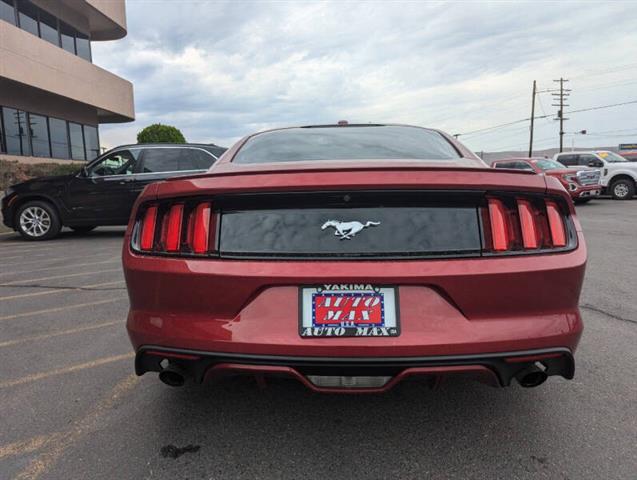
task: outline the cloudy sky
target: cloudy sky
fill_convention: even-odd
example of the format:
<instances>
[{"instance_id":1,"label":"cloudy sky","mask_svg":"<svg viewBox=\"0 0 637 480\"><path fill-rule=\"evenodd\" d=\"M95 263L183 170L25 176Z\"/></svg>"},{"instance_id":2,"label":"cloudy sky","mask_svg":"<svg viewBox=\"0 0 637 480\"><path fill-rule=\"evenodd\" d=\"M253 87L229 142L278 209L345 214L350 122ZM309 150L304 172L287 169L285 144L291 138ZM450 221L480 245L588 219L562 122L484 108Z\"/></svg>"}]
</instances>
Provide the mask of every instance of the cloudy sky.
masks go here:
<instances>
[{"instance_id":1,"label":"cloudy sky","mask_svg":"<svg viewBox=\"0 0 637 480\"><path fill-rule=\"evenodd\" d=\"M540 92L535 115L555 114L550 89L557 87L552 79L568 78L571 95L567 111L637 100L637 2L415 2L381 1L296 2L176 0L127 0L128 36L121 41L93 43L94 62L133 82L135 91L136 122L100 127L103 146L134 142L138 130L155 122L177 125L191 142L213 142L227 147L245 134L277 126L329 123L344 119L354 122L399 122L440 128L452 134L463 133L460 139L475 151L522 150L528 148L528 122L473 133L467 133L530 117L532 80L537 80ZM637 103L618 107L571 114L564 127L568 133L586 129L589 135L566 136L566 146L603 146L637 141ZM550 118L536 120L536 148L556 147L558 140L558 124Z\"/></svg>"}]
</instances>

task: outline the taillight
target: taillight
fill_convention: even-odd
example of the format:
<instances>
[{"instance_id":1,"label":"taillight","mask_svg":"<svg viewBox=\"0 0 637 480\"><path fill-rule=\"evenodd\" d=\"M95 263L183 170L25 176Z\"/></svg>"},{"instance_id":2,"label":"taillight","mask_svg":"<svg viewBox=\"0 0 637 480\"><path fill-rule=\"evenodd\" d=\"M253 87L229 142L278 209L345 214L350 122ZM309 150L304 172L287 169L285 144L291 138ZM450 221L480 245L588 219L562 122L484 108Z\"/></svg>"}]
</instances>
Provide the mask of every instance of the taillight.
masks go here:
<instances>
[{"instance_id":1,"label":"taillight","mask_svg":"<svg viewBox=\"0 0 637 480\"><path fill-rule=\"evenodd\" d=\"M502 201L494 198L488 199L488 207L492 238L492 247L494 251L505 251L509 249L509 234L510 226L507 218L508 216Z\"/></svg>"},{"instance_id":2,"label":"taillight","mask_svg":"<svg viewBox=\"0 0 637 480\"><path fill-rule=\"evenodd\" d=\"M566 247L569 243L566 217L562 212L557 202L553 200L530 197L492 196L487 199L487 204L482 216L484 227L484 250L488 252L500 253L520 251L544 251L556 248Z\"/></svg>"},{"instance_id":3,"label":"taillight","mask_svg":"<svg viewBox=\"0 0 637 480\"><path fill-rule=\"evenodd\" d=\"M562 247L566 246L566 233L563 219L559 208L555 202L546 200L546 206L548 219L551 235L552 242L554 247Z\"/></svg>"},{"instance_id":4,"label":"taillight","mask_svg":"<svg viewBox=\"0 0 637 480\"><path fill-rule=\"evenodd\" d=\"M143 250L151 250L153 247L155 231L157 212L157 206L150 206L146 211L144 215L141 229L141 233L140 248Z\"/></svg>"},{"instance_id":5,"label":"taillight","mask_svg":"<svg viewBox=\"0 0 637 480\"><path fill-rule=\"evenodd\" d=\"M137 222L137 234L133 236L132 243L133 248L149 253L154 253L210 255L216 252L217 239L216 234L217 215L214 211L211 202L194 201L194 202L165 203L148 206L143 212Z\"/></svg>"},{"instance_id":6,"label":"taillight","mask_svg":"<svg viewBox=\"0 0 637 480\"><path fill-rule=\"evenodd\" d=\"M205 253L208 249L210 229L209 230L211 206L209 203L201 203L194 209L192 220L192 248L195 253Z\"/></svg>"}]
</instances>

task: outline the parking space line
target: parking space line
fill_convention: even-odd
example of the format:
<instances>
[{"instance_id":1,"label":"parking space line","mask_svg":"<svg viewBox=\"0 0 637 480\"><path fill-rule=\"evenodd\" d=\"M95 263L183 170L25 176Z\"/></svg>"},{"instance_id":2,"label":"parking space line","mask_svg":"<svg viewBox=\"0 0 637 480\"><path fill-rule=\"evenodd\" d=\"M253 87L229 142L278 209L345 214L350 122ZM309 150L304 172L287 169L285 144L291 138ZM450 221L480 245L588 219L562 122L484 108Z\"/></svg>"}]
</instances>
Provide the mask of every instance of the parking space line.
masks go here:
<instances>
[{"instance_id":1,"label":"parking space line","mask_svg":"<svg viewBox=\"0 0 637 480\"><path fill-rule=\"evenodd\" d=\"M125 323L121 320L111 321L93 325L89 325L55 332L51 333L24 337L8 341L0 342L0 348L10 346L32 341L40 340L83 332L115 325L122 325Z\"/></svg>"},{"instance_id":2,"label":"parking space line","mask_svg":"<svg viewBox=\"0 0 637 480\"><path fill-rule=\"evenodd\" d=\"M72 447L83 437L95 431L99 426L99 421L102 416L112 410L120 399L134 388L140 382L140 377L132 374L122 380L90 411L82 418L74 423L65 431L55 434L55 441L46 441L44 445L50 448L31 461L27 467L15 477L15 480L35 480L47 472L68 449Z\"/></svg>"},{"instance_id":3,"label":"parking space line","mask_svg":"<svg viewBox=\"0 0 637 480\"><path fill-rule=\"evenodd\" d=\"M75 268L79 267L96 265L107 264L111 263L112 264L119 263L118 256L114 256L107 260L96 262L87 263L70 265L69 264L65 265L41 268L35 270L19 271L14 271L10 272L0 273L0 276L15 275L19 274L32 273L43 271L56 269Z\"/></svg>"},{"instance_id":4,"label":"parking space line","mask_svg":"<svg viewBox=\"0 0 637 480\"><path fill-rule=\"evenodd\" d=\"M0 287L7 286L18 285L24 283L37 282L47 280L76 277L80 276L91 275L96 275L104 273L115 272L122 271L121 267L116 269L100 270L99 271L85 272L63 275L52 276L48 277L43 277L32 279L19 280L1 283L0 282Z\"/></svg>"},{"instance_id":5,"label":"parking space line","mask_svg":"<svg viewBox=\"0 0 637 480\"><path fill-rule=\"evenodd\" d=\"M59 307L40 310L36 311L26 312L0 317L0 321L11 320L18 318L28 317L35 316L47 313L52 313L79 308L99 305L108 303L112 303L126 299L127 301L128 297L124 296L120 296L115 298L85 303L69 305L63 307Z\"/></svg>"},{"instance_id":6,"label":"parking space line","mask_svg":"<svg viewBox=\"0 0 637 480\"><path fill-rule=\"evenodd\" d=\"M0 267L1 266L28 265L45 263L77 259L78 256L76 255L68 257L52 257L45 253L41 254L29 254L29 258L45 256L49 258L23 262L0 263ZM24 258L23 254L15 257L6 257L9 258ZM99 255L95 257L100 257L104 255ZM113 255L109 255L109 258L114 256ZM119 255L116 256L119 257Z\"/></svg>"},{"instance_id":7,"label":"parking space line","mask_svg":"<svg viewBox=\"0 0 637 480\"><path fill-rule=\"evenodd\" d=\"M22 294L0 297L0 301L13 300L28 297L42 296L47 295L72 292L73 291L89 291L100 290L96 287L101 287L125 283L124 279L115 281L95 284L78 287L43 287L48 288L52 290Z\"/></svg>"},{"instance_id":8,"label":"parking space line","mask_svg":"<svg viewBox=\"0 0 637 480\"><path fill-rule=\"evenodd\" d=\"M103 358L84 363L56 369L25 376L17 379L0 382L0 389L12 387L40 380L51 377L79 371L92 368L111 363L127 359L130 359L134 357L134 352L129 352L129 353Z\"/></svg>"},{"instance_id":9,"label":"parking space line","mask_svg":"<svg viewBox=\"0 0 637 480\"><path fill-rule=\"evenodd\" d=\"M48 435L39 435L26 440L14 442L0 447L0 459L10 456L21 455L33 452L39 449L49 441L55 434Z\"/></svg>"}]
</instances>

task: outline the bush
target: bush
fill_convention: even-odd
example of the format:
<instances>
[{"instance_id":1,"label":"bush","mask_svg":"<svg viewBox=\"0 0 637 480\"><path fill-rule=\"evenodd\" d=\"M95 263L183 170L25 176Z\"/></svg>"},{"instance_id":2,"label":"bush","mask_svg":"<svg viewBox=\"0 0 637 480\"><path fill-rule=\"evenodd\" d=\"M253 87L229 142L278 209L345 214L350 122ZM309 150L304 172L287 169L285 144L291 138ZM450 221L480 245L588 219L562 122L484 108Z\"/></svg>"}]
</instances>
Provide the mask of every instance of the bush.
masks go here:
<instances>
[{"instance_id":1,"label":"bush","mask_svg":"<svg viewBox=\"0 0 637 480\"><path fill-rule=\"evenodd\" d=\"M75 163L64 164L48 163L26 164L15 161L4 160L0 159L0 191L5 190L8 186L25 181L32 178L43 176L50 176L71 174L79 172L83 164Z\"/></svg>"},{"instance_id":2,"label":"bush","mask_svg":"<svg viewBox=\"0 0 637 480\"><path fill-rule=\"evenodd\" d=\"M142 144L147 143L186 143L185 138L179 129L173 126L158 124L154 124L144 128L138 133L137 138L138 143Z\"/></svg>"}]
</instances>

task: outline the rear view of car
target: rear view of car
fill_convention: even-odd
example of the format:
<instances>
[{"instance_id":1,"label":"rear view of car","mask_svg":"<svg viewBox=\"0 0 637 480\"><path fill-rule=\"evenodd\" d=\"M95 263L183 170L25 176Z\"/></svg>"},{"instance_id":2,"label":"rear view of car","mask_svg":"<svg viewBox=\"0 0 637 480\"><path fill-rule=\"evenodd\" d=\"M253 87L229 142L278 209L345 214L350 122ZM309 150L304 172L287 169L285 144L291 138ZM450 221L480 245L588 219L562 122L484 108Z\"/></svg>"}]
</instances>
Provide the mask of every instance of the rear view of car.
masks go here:
<instances>
[{"instance_id":1,"label":"rear view of car","mask_svg":"<svg viewBox=\"0 0 637 480\"><path fill-rule=\"evenodd\" d=\"M574 353L582 331L578 302L587 257L584 240L569 196L556 179L525 172L500 171L489 168L457 141L435 130L393 125L336 125L273 130L240 140L207 175L161 182L148 187L137 202L125 238L122 258L131 303L127 326L136 355L136 373L157 372L168 385L215 380L226 375L288 376L320 392L380 392L409 377L433 381L448 375L468 376L495 386L508 386L515 379L525 387L540 385L548 376L557 375L570 379L574 374Z\"/></svg>"}]
</instances>

